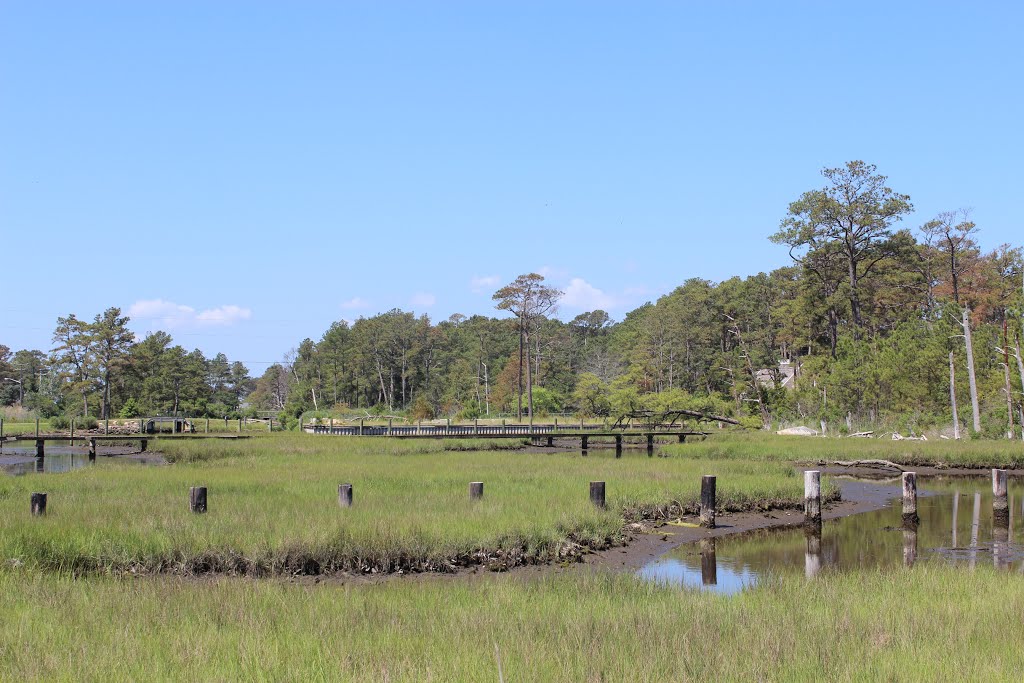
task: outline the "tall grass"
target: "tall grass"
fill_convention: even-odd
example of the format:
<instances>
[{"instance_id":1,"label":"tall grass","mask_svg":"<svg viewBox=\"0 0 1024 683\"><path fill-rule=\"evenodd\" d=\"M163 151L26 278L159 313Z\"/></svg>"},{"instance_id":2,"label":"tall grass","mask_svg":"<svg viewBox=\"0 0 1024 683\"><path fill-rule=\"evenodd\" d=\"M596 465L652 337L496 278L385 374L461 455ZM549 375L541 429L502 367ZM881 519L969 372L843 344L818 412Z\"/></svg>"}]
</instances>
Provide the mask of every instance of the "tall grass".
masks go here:
<instances>
[{"instance_id":1,"label":"tall grass","mask_svg":"<svg viewBox=\"0 0 1024 683\"><path fill-rule=\"evenodd\" d=\"M718 463L682 458L613 457L608 453L586 457L571 453L444 452L444 442L322 437L283 434L242 441L161 441L174 466L150 467L107 462L65 474L0 478L0 558L47 569L80 572L134 569L148 571L270 573L317 573L335 571L447 570L480 563L499 569L519 564L546 562L618 542L624 519L696 512L701 474L719 474L719 510L799 505L803 485L786 464L729 460ZM209 513L191 515L186 504L189 486L209 487ZM588 500L588 481L607 481L608 510L595 509ZM41 519L28 516L30 491L49 492L48 514ZM353 483L355 506L344 510L337 505L337 485ZM467 488L470 481L486 482L483 501L469 501Z\"/></svg>"},{"instance_id":2,"label":"tall grass","mask_svg":"<svg viewBox=\"0 0 1024 683\"><path fill-rule=\"evenodd\" d=\"M298 585L280 581L225 579L199 582L170 578L76 578L25 572L0 572L0 670L8 680L498 681L498 656L507 681L605 681L1018 680L1024 667L1024 631L1015 627L1024 608L1024 587L1011 576L987 568L969 572L942 566L920 566L911 571L849 573L823 576L815 580L784 578L730 598L643 583L626 575L568 574L536 579L502 576L476 580L389 581L382 585Z\"/></svg>"},{"instance_id":3,"label":"tall grass","mask_svg":"<svg viewBox=\"0 0 1024 683\"><path fill-rule=\"evenodd\" d=\"M701 442L667 445L660 448L663 454L717 461L735 459L814 463L821 461L868 459L884 459L910 466L947 466L953 468L1024 467L1024 441L949 441L945 440L924 442L863 438L842 438L786 437L756 433L725 432L716 434Z\"/></svg>"}]
</instances>

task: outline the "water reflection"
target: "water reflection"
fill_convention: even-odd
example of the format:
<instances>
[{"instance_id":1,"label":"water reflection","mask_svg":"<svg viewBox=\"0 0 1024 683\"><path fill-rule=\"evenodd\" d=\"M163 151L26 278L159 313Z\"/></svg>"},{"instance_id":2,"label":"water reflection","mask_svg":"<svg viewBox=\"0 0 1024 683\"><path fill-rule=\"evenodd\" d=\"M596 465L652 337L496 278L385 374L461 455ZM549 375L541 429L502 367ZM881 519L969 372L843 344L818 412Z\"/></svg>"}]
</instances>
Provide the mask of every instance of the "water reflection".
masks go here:
<instances>
[{"instance_id":1,"label":"water reflection","mask_svg":"<svg viewBox=\"0 0 1024 683\"><path fill-rule=\"evenodd\" d=\"M764 575L800 572L810 579L824 572L889 567L913 567L919 563L944 562L970 567L991 561L994 567L1024 572L1024 547L1013 542L1013 528L1024 516L1024 480L1009 482L1009 523L1004 527L994 521L992 488L988 478L973 479L937 477L924 480L918 506L920 522L916 529L902 526L902 505L898 499L882 510L826 521L821 530L805 529L762 530L681 547L641 568L639 575L647 579L732 593L753 585ZM960 514L962 495L969 496L971 515ZM1019 499L1021 513L1013 514Z\"/></svg>"},{"instance_id":2,"label":"water reflection","mask_svg":"<svg viewBox=\"0 0 1024 683\"><path fill-rule=\"evenodd\" d=\"M31 473L62 473L90 465L89 456L85 453L48 453L42 458L37 457L31 458L15 458L8 462L0 463L0 472L18 476Z\"/></svg>"}]
</instances>

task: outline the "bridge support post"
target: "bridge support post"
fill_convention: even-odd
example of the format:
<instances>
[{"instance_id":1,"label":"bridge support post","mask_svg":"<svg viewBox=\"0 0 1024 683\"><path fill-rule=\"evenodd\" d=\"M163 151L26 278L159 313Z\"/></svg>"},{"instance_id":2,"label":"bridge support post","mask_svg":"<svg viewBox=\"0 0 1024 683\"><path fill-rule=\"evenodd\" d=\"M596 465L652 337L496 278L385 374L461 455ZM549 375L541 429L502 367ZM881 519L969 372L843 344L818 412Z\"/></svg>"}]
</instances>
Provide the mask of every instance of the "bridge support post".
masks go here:
<instances>
[{"instance_id":1,"label":"bridge support post","mask_svg":"<svg viewBox=\"0 0 1024 683\"><path fill-rule=\"evenodd\" d=\"M685 443L686 438L686 434L679 434L678 437L678 442L681 443Z\"/></svg>"},{"instance_id":2,"label":"bridge support post","mask_svg":"<svg viewBox=\"0 0 1024 683\"><path fill-rule=\"evenodd\" d=\"M338 494L339 506L345 508L352 507L353 503L353 484L340 484L338 490Z\"/></svg>"},{"instance_id":3,"label":"bridge support post","mask_svg":"<svg viewBox=\"0 0 1024 683\"><path fill-rule=\"evenodd\" d=\"M554 442L554 437L550 435L548 436L547 437L547 447L553 447L554 445L553 440Z\"/></svg>"},{"instance_id":4,"label":"bridge support post","mask_svg":"<svg viewBox=\"0 0 1024 683\"><path fill-rule=\"evenodd\" d=\"M581 438L581 449L585 452L588 448L588 435L582 435Z\"/></svg>"},{"instance_id":5,"label":"bridge support post","mask_svg":"<svg viewBox=\"0 0 1024 683\"><path fill-rule=\"evenodd\" d=\"M97 440L94 438L89 439L88 458L89 462L95 462L97 454Z\"/></svg>"},{"instance_id":6,"label":"bridge support post","mask_svg":"<svg viewBox=\"0 0 1024 683\"><path fill-rule=\"evenodd\" d=\"M45 515L47 502L47 494L45 493L33 492L30 497L31 509L31 514L34 516L40 516Z\"/></svg>"},{"instance_id":7,"label":"bridge support post","mask_svg":"<svg viewBox=\"0 0 1024 683\"><path fill-rule=\"evenodd\" d=\"M469 496L471 500L475 500L482 499L484 492L484 482L470 482L469 487Z\"/></svg>"},{"instance_id":8,"label":"bridge support post","mask_svg":"<svg viewBox=\"0 0 1024 683\"><path fill-rule=\"evenodd\" d=\"M615 443L616 457L618 458L622 456L623 446L623 438L621 434L617 434L615 437Z\"/></svg>"},{"instance_id":9,"label":"bridge support post","mask_svg":"<svg viewBox=\"0 0 1024 683\"><path fill-rule=\"evenodd\" d=\"M716 524L715 516L716 494L716 477L712 475L703 475L701 485L700 512L700 526L707 528L715 528Z\"/></svg>"},{"instance_id":10,"label":"bridge support post","mask_svg":"<svg viewBox=\"0 0 1024 683\"><path fill-rule=\"evenodd\" d=\"M144 438L140 440L140 452L146 452L148 445L148 439Z\"/></svg>"},{"instance_id":11,"label":"bridge support post","mask_svg":"<svg viewBox=\"0 0 1024 683\"><path fill-rule=\"evenodd\" d=\"M190 511L194 513L201 514L207 512L207 487L190 487L189 504Z\"/></svg>"},{"instance_id":12,"label":"bridge support post","mask_svg":"<svg viewBox=\"0 0 1024 683\"><path fill-rule=\"evenodd\" d=\"M44 444L45 442L41 439L36 439L36 457L41 459L45 457L45 448Z\"/></svg>"},{"instance_id":13,"label":"bridge support post","mask_svg":"<svg viewBox=\"0 0 1024 683\"><path fill-rule=\"evenodd\" d=\"M364 420L362 417L359 422L358 433L359 437L364 435Z\"/></svg>"},{"instance_id":14,"label":"bridge support post","mask_svg":"<svg viewBox=\"0 0 1024 683\"><path fill-rule=\"evenodd\" d=\"M590 483L590 500L595 506L604 509L606 506L605 496L606 490L606 486L604 481L594 481Z\"/></svg>"},{"instance_id":15,"label":"bridge support post","mask_svg":"<svg viewBox=\"0 0 1024 683\"><path fill-rule=\"evenodd\" d=\"M648 457L652 457L654 452L654 433L647 433L647 453Z\"/></svg>"},{"instance_id":16,"label":"bridge support post","mask_svg":"<svg viewBox=\"0 0 1024 683\"><path fill-rule=\"evenodd\" d=\"M389 417L387 425L387 435L392 437L393 433L393 419Z\"/></svg>"}]
</instances>

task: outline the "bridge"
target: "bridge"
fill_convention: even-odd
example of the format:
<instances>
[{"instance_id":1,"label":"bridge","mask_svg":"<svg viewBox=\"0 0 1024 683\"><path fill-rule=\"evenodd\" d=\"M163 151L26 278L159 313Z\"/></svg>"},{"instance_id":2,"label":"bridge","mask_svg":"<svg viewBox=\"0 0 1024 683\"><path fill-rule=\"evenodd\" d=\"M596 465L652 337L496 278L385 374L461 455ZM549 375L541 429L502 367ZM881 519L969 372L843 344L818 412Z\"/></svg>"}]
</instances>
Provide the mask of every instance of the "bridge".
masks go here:
<instances>
[{"instance_id":1,"label":"bridge","mask_svg":"<svg viewBox=\"0 0 1024 683\"><path fill-rule=\"evenodd\" d=\"M0 448L6 443L31 442L35 443L37 458L45 458L45 442L65 442L73 446L76 442L87 443L89 460L94 462L97 452L97 442L139 442L141 453L146 451L150 441L200 439L227 439L234 440L251 438L247 435L227 434L181 434L160 436L148 435L144 433L139 435L107 435L86 433L77 435L70 434L42 434L12 435L0 437Z\"/></svg>"},{"instance_id":2,"label":"bridge","mask_svg":"<svg viewBox=\"0 0 1024 683\"><path fill-rule=\"evenodd\" d=\"M677 428L633 428L611 429L604 425L515 424L483 425L476 423L469 425L419 425L395 426L390 422L386 425L365 425L361 420L359 425L312 425L304 428L305 433L339 436L370 437L388 437L402 439L417 439L528 438L535 442L546 441L546 446L553 447L555 439L579 439L582 451L589 449L591 438L614 438L616 453L621 454L624 438L638 438L646 440L648 455L653 454L654 440L659 437L675 438L680 443L684 443L688 437L706 438L711 433Z\"/></svg>"}]
</instances>

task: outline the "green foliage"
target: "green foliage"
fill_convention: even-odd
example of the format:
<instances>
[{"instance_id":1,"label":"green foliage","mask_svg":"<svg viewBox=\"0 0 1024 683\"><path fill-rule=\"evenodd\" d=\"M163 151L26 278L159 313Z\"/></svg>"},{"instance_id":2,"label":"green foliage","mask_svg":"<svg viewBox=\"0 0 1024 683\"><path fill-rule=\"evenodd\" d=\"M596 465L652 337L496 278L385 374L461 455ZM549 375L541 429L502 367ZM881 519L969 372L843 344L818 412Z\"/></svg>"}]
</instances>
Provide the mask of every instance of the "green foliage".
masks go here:
<instances>
[{"instance_id":1,"label":"green foliage","mask_svg":"<svg viewBox=\"0 0 1024 683\"><path fill-rule=\"evenodd\" d=\"M141 413L138 402L135 397L129 397L121 407L118 414L120 418L127 419L140 417Z\"/></svg>"}]
</instances>

